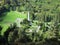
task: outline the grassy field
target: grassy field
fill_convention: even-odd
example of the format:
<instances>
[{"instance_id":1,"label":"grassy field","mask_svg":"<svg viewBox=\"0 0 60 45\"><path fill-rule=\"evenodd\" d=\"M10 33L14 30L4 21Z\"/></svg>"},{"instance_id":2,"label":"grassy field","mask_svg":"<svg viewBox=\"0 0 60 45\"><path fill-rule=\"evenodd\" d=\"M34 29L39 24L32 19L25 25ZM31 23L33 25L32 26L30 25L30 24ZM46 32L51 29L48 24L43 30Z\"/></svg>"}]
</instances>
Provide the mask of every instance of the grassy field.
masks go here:
<instances>
[{"instance_id":1,"label":"grassy field","mask_svg":"<svg viewBox=\"0 0 60 45\"><path fill-rule=\"evenodd\" d=\"M24 13L15 11L12 11L8 12L6 16L2 17L3 19L2 23L1 21L0 24L3 28L1 32L1 35L3 35L6 30L10 25L11 23L16 22L14 21L18 18L22 18L23 19L27 18L27 13Z\"/></svg>"}]
</instances>

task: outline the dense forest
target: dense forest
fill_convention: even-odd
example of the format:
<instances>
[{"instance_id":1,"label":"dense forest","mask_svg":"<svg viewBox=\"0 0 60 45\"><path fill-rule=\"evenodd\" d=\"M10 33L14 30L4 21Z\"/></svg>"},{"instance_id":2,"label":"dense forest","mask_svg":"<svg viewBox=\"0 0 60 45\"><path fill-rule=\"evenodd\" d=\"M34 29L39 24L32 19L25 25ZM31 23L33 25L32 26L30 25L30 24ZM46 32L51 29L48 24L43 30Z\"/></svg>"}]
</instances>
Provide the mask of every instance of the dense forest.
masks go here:
<instances>
[{"instance_id":1,"label":"dense forest","mask_svg":"<svg viewBox=\"0 0 60 45\"><path fill-rule=\"evenodd\" d=\"M0 0L0 45L60 45L60 0Z\"/></svg>"}]
</instances>

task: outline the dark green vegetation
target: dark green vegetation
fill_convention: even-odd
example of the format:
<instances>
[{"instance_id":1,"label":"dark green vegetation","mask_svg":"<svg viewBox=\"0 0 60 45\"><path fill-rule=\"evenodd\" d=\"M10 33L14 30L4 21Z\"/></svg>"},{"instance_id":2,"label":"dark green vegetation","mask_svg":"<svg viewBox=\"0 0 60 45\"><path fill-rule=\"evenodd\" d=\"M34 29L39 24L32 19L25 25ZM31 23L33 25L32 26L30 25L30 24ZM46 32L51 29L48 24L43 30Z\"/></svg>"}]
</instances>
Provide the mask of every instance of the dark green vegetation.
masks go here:
<instances>
[{"instance_id":1,"label":"dark green vegetation","mask_svg":"<svg viewBox=\"0 0 60 45\"><path fill-rule=\"evenodd\" d=\"M6 44L4 45L10 45L8 44L13 45L24 45L24 44L28 45L59 45L60 43L60 0L1 0L0 3L0 44L2 45ZM27 14L29 10L30 16L30 21L27 20ZM17 18L19 19L18 21L15 22L15 21ZM18 18L21 18L23 19L21 20L23 21L19 22L21 19ZM21 43L25 43L23 44Z\"/></svg>"}]
</instances>

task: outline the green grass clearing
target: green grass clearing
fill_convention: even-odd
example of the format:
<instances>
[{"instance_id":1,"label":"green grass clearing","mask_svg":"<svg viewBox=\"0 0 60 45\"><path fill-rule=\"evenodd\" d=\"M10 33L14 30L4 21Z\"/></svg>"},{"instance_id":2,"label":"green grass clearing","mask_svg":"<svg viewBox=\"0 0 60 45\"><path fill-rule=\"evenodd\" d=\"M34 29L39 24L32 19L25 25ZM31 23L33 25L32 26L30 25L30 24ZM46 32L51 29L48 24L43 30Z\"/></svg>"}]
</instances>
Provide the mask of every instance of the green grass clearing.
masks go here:
<instances>
[{"instance_id":1,"label":"green grass clearing","mask_svg":"<svg viewBox=\"0 0 60 45\"><path fill-rule=\"evenodd\" d=\"M6 16L2 17L3 19L2 23L1 21L0 24L3 28L1 32L1 35L4 35L4 33L11 23L14 23L17 18L22 18L23 19L27 18L27 13L24 13L15 11L12 11L8 12Z\"/></svg>"}]
</instances>

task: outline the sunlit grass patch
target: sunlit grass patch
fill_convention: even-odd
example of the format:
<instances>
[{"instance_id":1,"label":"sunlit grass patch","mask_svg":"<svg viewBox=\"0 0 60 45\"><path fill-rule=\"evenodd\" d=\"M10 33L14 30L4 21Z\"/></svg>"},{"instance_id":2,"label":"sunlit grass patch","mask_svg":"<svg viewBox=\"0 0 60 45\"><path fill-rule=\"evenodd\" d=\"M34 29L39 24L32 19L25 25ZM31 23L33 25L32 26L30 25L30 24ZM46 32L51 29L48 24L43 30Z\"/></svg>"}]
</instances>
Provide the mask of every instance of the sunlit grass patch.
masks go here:
<instances>
[{"instance_id":1,"label":"sunlit grass patch","mask_svg":"<svg viewBox=\"0 0 60 45\"><path fill-rule=\"evenodd\" d=\"M25 13L14 11L9 11L11 12L7 12L7 15L1 18L3 18L3 21L0 22L0 24L2 27L3 28L1 32L1 35L3 35L5 31L6 31L10 24L14 23L17 18L22 18L23 19L27 18L27 13Z\"/></svg>"}]
</instances>

